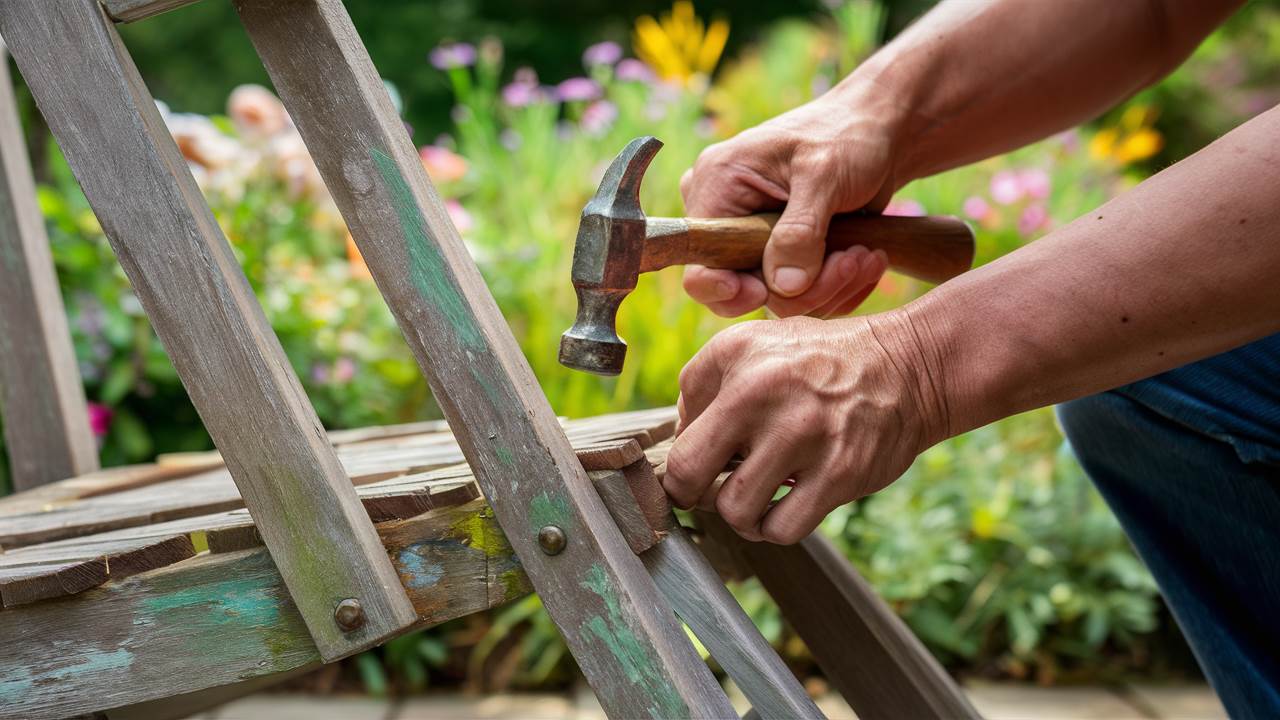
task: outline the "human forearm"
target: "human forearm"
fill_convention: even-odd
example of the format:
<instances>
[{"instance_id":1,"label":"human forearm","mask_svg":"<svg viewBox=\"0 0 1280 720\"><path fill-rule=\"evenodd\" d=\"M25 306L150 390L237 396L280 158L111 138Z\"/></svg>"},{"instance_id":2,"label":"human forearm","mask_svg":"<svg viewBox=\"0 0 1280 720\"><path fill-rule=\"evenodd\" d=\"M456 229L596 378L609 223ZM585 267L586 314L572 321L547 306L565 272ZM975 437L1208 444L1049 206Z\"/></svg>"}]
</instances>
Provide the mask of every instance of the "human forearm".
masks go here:
<instances>
[{"instance_id":1,"label":"human forearm","mask_svg":"<svg viewBox=\"0 0 1280 720\"><path fill-rule=\"evenodd\" d=\"M898 138L895 179L898 184L1009 150L1091 118L1175 68L1240 2L1204 2L1200 0L1082 0L1055 2L953 0L941 4L852 73L831 92L850 106L873 104Z\"/></svg>"},{"instance_id":2,"label":"human forearm","mask_svg":"<svg viewBox=\"0 0 1280 720\"><path fill-rule=\"evenodd\" d=\"M938 388L947 409L937 434L952 435L1014 413L1119 386L1228 349L1280 330L1280 159L1275 140L1280 134L1280 107L1249 122L1212 145L1045 238L940 287L918 301L884 317L887 326L908 329L915 337L922 383Z\"/></svg>"}]
</instances>

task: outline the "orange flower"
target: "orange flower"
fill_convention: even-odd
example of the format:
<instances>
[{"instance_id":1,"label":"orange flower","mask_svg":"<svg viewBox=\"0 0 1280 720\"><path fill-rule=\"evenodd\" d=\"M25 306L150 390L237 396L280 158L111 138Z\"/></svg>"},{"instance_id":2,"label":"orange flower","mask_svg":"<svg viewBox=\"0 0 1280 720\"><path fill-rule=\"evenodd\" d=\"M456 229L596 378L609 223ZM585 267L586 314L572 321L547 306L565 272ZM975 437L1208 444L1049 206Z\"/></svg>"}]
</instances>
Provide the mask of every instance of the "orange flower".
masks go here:
<instances>
[{"instance_id":1,"label":"orange flower","mask_svg":"<svg viewBox=\"0 0 1280 720\"><path fill-rule=\"evenodd\" d=\"M249 84L239 86L233 90L228 99L228 113L236 126L244 136L264 138L273 136L283 131L290 123L288 114L280 100L269 90L262 86Z\"/></svg>"},{"instance_id":2,"label":"orange flower","mask_svg":"<svg viewBox=\"0 0 1280 720\"><path fill-rule=\"evenodd\" d=\"M446 148L434 145L421 147L419 152L420 158L432 181L436 183L447 183L462 179L467 173L469 165L466 159Z\"/></svg>"},{"instance_id":3,"label":"orange flower","mask_svg":"<svg viewBox=\"0 0 1280 720\"><path fill-rule=\"evenodd\" d=\"M359 250L351 233L348 230L345 241L347 253L352 278L371 280L372 275Z\"/></svg>"}]
</instances>

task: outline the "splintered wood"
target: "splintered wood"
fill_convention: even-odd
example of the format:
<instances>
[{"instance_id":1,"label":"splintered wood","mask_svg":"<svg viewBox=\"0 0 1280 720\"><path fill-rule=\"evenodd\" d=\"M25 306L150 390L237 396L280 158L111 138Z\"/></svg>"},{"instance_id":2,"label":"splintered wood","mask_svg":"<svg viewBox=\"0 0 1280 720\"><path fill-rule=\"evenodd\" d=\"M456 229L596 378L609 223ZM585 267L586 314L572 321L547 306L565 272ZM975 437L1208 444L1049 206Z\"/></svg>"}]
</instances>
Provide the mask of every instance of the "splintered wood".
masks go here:
<instances>
[{"instance_id":1,"label":"splintered wood","mask_svg":"<svg viewBox=\"0 0 1280 720\"><path fill-rule=\"evenodd\" d=\"M262 541L229 475L224 468L207 469L217 454L183 470L161 464L110 469L48 485L0 500L0 606L9 608L79 593L107 582L177 563L205 550L215 554L257 547ZM341 461L358 486L357 493L370 518L377 523L409 519L434 509L462 506L481 494L448 427L434 422L329 433ZM674 411L668 408L563 422L565 430L588 469L617 469L643 457L642 450L670 437L674 429Z\"/></svg>"}]
</instances>

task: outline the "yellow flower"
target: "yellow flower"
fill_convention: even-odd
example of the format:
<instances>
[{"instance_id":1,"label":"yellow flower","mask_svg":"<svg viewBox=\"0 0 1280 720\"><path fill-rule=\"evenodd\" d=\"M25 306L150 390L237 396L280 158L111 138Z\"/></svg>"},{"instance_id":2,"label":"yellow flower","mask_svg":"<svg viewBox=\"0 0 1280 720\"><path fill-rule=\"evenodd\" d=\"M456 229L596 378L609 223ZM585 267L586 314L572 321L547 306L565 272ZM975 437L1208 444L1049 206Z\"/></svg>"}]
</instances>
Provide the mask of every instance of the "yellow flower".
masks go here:
<instances>
[{"instance_id":1,"label":"yellow flower","mask_svg":"<svg viewBox=\"0 0 1280 720\"><path fill-rule=\"evenodd\" d=\"M1123 114L1117 126L1098 131L1091 140L1089 146L1090 156L1098 160L1109 160L1119 165L1126 165L1152 157L1163 148L1163 136L1152 127L1158 114L1155 109L1145 105L1136 104L1128 107Z\"/></svg>"},{"instance_id":2,"label":"yellow flower","mask_svg":"<svg viewBox=\"0 0 1280 720\"><path fill-rule=\"evenodd\" d=\"M725 46L729 31L728 22L722 19L713 20L708 27L696 16L692 2L688 0L676 0L670 13L664 14L657 20L650 16L642 16L636 20L633 44L640 59L653 68L659 77L686 85L696 82L705 82L717 65Z\"/></svg>"}]
</instances>

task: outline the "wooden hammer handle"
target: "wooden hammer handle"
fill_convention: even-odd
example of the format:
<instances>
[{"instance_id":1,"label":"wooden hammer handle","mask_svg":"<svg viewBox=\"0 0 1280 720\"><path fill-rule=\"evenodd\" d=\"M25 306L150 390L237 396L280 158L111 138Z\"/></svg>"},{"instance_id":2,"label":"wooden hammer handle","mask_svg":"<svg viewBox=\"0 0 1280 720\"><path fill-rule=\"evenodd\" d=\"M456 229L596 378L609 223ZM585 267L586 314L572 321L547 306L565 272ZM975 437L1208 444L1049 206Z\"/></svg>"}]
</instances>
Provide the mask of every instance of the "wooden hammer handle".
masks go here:
<instances>
[{"instance_id":1,"label":"wooden hammer handle","mask_svg":"<svg viewBox=\"0 0 1280 720\"><path fill-rule=\"evenodd\" d=\"M971 229L958 218L940 216L910 217L853 214L840 214L831 219L827 239L827 253L859 245L886 252L891 269L933 283L943 282L970 269L974 255L974 241ZM712 219L692 218L648 218L647 237L639 271L646 272L677 264L698 264L721 269L748 270L760 267L765 246L779 214L759 214L745 217Z\"/></svg>"}]
</instances>

